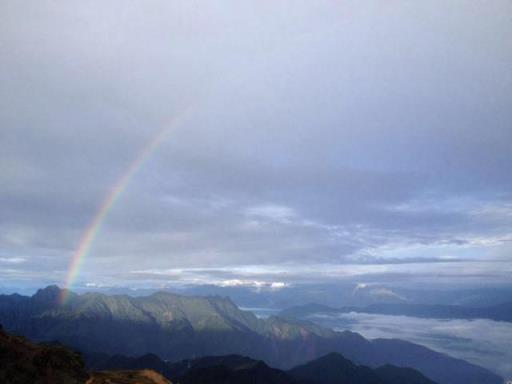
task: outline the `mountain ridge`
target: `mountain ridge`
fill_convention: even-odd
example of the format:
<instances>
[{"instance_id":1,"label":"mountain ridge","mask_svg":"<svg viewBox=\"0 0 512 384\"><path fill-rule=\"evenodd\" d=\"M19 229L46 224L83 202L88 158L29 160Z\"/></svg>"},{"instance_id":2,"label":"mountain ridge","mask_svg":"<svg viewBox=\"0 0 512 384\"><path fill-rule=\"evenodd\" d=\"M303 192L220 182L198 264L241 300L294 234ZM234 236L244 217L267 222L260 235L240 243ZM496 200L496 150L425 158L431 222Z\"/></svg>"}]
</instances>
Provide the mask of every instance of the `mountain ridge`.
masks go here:
<instances>
[{"instance_id":1,"label":"mountain ridge","mask_svg":"<svg viewBox=\"0 0 512 384\"><path fill-rule=\"evenodd\" d=\"M339 380L347 376L352 378L351 384L396 384L394 377L406 377L409 384L433 384L415 370L386 366L386 376L381 378L378 369L373 370L365 367L358 367L338 354L330 354L296 369L300 372L306 371L307 381L293 369L287 372L270 367L262 361L236 355L204 357L176 362L164 362L155 355L147 355L136 358L121 356L83 356L61 345L51 344L34 344L21 337L10 335L0 329L0 382L8 384L167 384L172 382L183 384L277 384L329 384L322 375L324 371L335 372ZM82 356L89 362L87 367L83 364ZM310 368L321 366L322 372ZM365 372L355 376L352 372Z\"/></svg>"},{"instance_id":2,"label":"mountain ridge","mask_svg":"<svg viewBox=\"0 0 512 384\"><path fill-rule=\"evenodd\" d=\"M175 362L165 362L155 356L142 356L137 358L117 357L89 357L89 362L95 364L92 369L109 370L150 369L161 374L173 382L185 384L219 383L282 384L414 384L436 384L414 369L397 367L388 365L373 369L363 366L358 366L336 353L331 353L286 371L271 368L262 361L239 355L217 356L211 356Z\"/></svg>"},{"instance_id":3,"label":"mountain ridge","mask_svg":"<svg viewBox=\"0 0 512 384\"><path fill-rule=\"evenodd\" d=\"M452 319L486 319L496 321L501 321L512 322L512 302L508 302L486 307L471 307L456 305L442 305L402 303L387 303L373 304L361 307L353 306L340 307L338 308L319 304L311 303L304 305L290 307L280 312L279 315L288 318L302 318L317 313L348 313L353 312L360 313L390 315L398 315L425 318Z\"/></svg>"},{"instance_id":4,"label":"mountain ridge","mask_svg":"<svg viewBox=\"0 0 512 384\"><path fill-rule=\"evenodd\" d=\"M401 368L390 365L387 365L373 369L362 365L357 365L337 353L330 353L315 360L294 368L288 371L292 376L298 379L314 382L318 384L349 384L361 382L368 384L403 384L432 384L436 384L415 370L408 368Z\"/></svg>"},{"instance_id":5,"label":"mountain ridge","mask_svg":"<svg viewBox=\"0 0 512 384\"><path fill-rule=\"evenodd\" d=\"M482 368L411 343L394 340L367 340L360 335L349 331L337 332L308 322L274 317L260 319L250 312L242 311L229 298L184 296L162 292L143 297L111 296L100 294L71 294L65 305L55 305L49 298L58 299L59 290L51 286L47 291L41 290L31 297L14 297L0 295L0 320L8 329L37 341L56 340L85 352L100 352L131 356L153 353L164 359L173 361L201 356L239 354L263 361L273 367L287 369L314 359L331 352L341 353L355 363L375 367L386 364L412 367L440 384L479 383L501 384L502 378ZM435 368L441 364L453 375Z\"/></svg>"}]
</instances>

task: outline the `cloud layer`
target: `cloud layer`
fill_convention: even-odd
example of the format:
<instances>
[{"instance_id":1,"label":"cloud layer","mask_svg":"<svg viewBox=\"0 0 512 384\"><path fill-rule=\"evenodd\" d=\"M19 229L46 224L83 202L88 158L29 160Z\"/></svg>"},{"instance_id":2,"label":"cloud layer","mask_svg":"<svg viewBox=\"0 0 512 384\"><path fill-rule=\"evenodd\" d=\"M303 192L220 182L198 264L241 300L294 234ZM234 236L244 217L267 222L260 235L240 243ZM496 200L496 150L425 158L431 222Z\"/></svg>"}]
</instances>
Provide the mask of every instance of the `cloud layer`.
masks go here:
<instances>
[{"instance_id":1,"label":"cloud layer","mask_svg":"<svg viewBox=\"0 0 512 384\"><path fill-rule=\"evenodd\" d=\"M398 338L427 346L433 349L487 368L501 375L506 379L511 379L512 371L510 343L512 342L512 324L505 322L498 322L480 319L474 320L452 320L424 319L402 316L378 315L351 313L338 316L312 316L310 320L341 330L349 329L371 338Z\"/></svg>"},{"instance_id":2,"label":"cloud layer","mask_svg":"<svg viewBox=\"0 0 512 384\"><path fill-rule=\"evenodd\" d=\"M487 4L462 1L416 4L405 2L317 2L195 3L187 1L141 3L110 1L102 2L4 1L0 6L0 214L0 279L15 284L61 282L78 239L111 188L153 136L179 116L183 118L169 129L169 136L137 172L107 217L79 275L79 283L114 284L180 282L287 284L350 277L379 276L427 279L437 277L465 281L507 281L511 275L512 207L512 129L512 93L510 3L502 0ZM230 275L219 280L217 270Z\"/></svg>"}]
</instances>

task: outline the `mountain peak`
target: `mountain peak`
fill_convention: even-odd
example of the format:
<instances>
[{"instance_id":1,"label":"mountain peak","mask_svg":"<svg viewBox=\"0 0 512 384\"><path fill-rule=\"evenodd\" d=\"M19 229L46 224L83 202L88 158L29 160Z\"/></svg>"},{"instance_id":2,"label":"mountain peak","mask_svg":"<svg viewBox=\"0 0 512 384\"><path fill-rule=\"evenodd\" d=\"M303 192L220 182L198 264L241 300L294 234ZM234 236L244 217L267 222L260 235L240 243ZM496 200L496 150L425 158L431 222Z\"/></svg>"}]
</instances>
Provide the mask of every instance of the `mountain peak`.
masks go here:
<instances>
[{"instance_id":1,"label":"mountain peak","mask_svg":"<svg viewBox=\"0 0 512 384\"><path fill-rule=\"evenodd\" d=\"M335 366L337 370L352 370L357 367L354 363L346 358L340 354L335 352L331 352L315 360L310 362L303 365L303 367L306 367L318 369L331 369Z\"/></svg>"},{"instance_id":2,"label":"mountain peak","mask_svg":"<svg viewBox=\"0 0 512 384\"><path fill-rule=\"evenodd\" d=\"M58 287L57 285L49 285L46 287L38 290L31 298L34 302L40 305L52 307L60 305L60 301L63 296L73 298L79 295L67 289Z\"/></svg>"},{"instance_id":3,"label":"mountain peak","mask_svg":"<svg viewBox=\"0 0 512 384\"><path fill-rule=\"evenodd\" d=\"M56 285L50 285L46 287L38 290L32 297L35 300L43 302L53 302L57 303L60 296L61 296L62 290Z\"/></svg>"},{"instance_id":4,"label":"mountain peak","mask_svg":"<svg viewBox=\"0 0 512 384\"><path fill-rule=\"evenodd\" d=\"M243 311L219 297L184 296L163 292L150 296L131 297L127 296L90 294L74 294L70 305L58 306L58 297L62 290L55 286L48 286L24 301L14 300L8 296L0 296L0 320L7 329L12 329L35 340L56 340L84 351L99 351L112 355L119 354L142 355L152 351L165 360L177 361L195 356L220 355L235 353L262 360L271 365L286 368L311 360L332 351L341 353L359 364L387 364L408 365L442 384L451 383L478 384L482 383L497 384L503 381L500 377L482 368L449 357L411 343L395 340L367 340L357 333L333 331L310 322L273 317L259 319L251 313ZM356 366L355 372L341 355L330 354L325 357L327 363L305 367L304 374L312 371L327 375L335 380L341 376L348 377L352 375L372 376L366 367ZM149 365L153 366L156 359L149 357ZM440 372L438 368L441 363L446 369ZM327 364L331 360L342 363Z\"/></svg>"},{"instance_id":5,"label":"mountain peak","mask_svg":"<svg viewBox=\"0 0 512 384\"><path fill-rule=\"evenodd\" d=\"M348 364L346 363L353 365L353 363L340 354L335 352L331 352L317 359L317 361L336 362L334 363L343 364L341 363Z\"/></svg>"}]
</instances>

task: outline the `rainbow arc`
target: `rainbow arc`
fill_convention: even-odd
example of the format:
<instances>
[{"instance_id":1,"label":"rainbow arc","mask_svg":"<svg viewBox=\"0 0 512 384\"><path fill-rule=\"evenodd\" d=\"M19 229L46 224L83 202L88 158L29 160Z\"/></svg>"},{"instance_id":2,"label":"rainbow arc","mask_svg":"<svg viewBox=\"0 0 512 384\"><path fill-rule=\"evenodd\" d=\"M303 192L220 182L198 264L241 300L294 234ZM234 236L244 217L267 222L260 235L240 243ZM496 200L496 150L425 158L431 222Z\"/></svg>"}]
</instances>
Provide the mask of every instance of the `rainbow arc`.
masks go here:
<instances>
[{"instance_id":1,"label":"rainbow arc","mask_svg":"<svg viewBox=\"0 0 512 384\"><path fill-rule=\"evenodd\" d=\"M131 179L139 170L149 158L165 140L170 130L175 127L181 122L190 110L189 108L177 116L154 136L148 142L142 149L115 183L110 189L96 210L86 229L83 231L77 246L73 253L69 263L64 283L64 289L60 299L61 304L65 303L69 295L69 291L72 287L89 252L96 238L102 227L103 222L118 200L121 195L126 189Z\"/></svg>"}]
</instances>

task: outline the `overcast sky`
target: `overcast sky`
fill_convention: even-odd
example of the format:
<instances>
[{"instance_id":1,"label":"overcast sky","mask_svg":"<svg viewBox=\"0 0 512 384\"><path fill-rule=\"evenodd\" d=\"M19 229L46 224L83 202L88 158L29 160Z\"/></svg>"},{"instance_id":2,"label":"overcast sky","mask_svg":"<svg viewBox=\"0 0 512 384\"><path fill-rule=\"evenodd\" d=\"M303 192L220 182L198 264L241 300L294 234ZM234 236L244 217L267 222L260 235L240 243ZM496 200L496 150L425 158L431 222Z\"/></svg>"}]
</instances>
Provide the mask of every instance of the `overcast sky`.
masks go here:
<instances>
[{"instance_id":1,"label":"overcast sky","mask_svg":"<svg viewBox=\"0 0 512 384\"><path fill-rule=\"evenodd\" d=\"M509 281L512 276L512 7L511 1L197 1L29 1L5 0L0 3L0 276L3 285L62 283L70 259L82 235L105 197L145 147L162 129L169 127L166 137L133 176L106 218L77 277L77 285L89 284L154 286L182 283L233 285L265 285L277 289L300 282L354 279L364 282L372 278L482 283Z\"/></svg>"}]
</instances>

